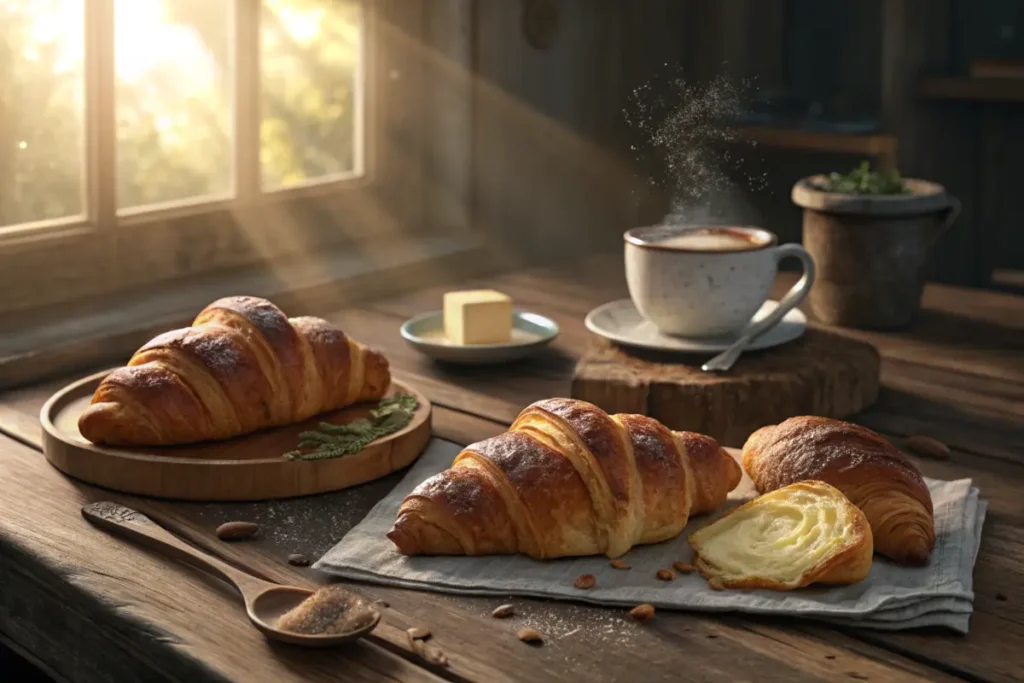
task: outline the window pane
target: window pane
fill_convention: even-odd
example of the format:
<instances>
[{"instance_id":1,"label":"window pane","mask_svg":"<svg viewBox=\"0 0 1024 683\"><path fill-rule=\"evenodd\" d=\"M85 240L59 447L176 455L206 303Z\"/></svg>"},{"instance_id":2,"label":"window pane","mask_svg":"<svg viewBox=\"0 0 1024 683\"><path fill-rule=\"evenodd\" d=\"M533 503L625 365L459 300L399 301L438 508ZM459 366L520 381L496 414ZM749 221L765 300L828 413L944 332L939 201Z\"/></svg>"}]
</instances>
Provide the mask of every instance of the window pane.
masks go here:
<instances>
[{"instance_id":1,"label":"window pane","mask_svg":"<svg viewBox=\"0 0 1024 683\"><path fill-rule=\"evenodd\" d=\"M115 35L118 207L123 208L227 193L231 191L231 0L115 0Z\"/></svg>"},{"instance_id":2,"label":"window pane","mask_svg":"<svg viewBox=\"0 0 1024 683\"><path fill-rule=\"evenodd\" d=\"M264 0L261 18L261 70L262 88L261 161L263 186L268 189L280 188L327 176L361 171L361 136L363 20L361 3L354 0L327 2L320 0Z\"/></svg>"},{"instance_id":3,"label":"window pane","mask_svg":"<svg viewBox=\"0 0 1024 683\"><path fill-rule=\"evenodd\" d=\"M4 226L79 215L83 213L83 176L84 82L83 75L84 17L82 0L0 0L0 226Z\"/></svg>"}]
</instances>

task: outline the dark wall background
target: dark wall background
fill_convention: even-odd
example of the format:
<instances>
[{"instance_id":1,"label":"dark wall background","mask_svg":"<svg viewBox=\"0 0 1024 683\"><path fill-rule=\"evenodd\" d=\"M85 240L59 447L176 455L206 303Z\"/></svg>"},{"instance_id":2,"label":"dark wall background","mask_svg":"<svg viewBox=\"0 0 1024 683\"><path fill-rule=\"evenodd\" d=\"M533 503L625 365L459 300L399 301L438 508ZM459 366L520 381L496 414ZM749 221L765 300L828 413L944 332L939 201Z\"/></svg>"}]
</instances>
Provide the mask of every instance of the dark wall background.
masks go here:
<instances>
[{"instance_id":1,"label":"dark wall background","mask_svg":"<svg viewBox=\"0 0 1024 683\"><path fill-rule=\"evenodd\" d=\"M630 152L631 134L621 115L629 93L666 65L679 66L691 81L707 81L721 73L756 80L759 89L752 122L764 126L852 135L879 132L896 136L899 168L905 174L937 181L962 200L964 209L956 226L938 244L934 258L934 280L972 286L997 287L1007 272L1024 274L1024 203L1019 200L1024 152L1024 80L1004 80L994 88L1001 96L969 94L978 84L969 77L969 64L979 58L1024 59L1024 2L1012 0L770 0L480 0L474 4L474 64L478 77L474 92L474 213L477 223L510 243L510 251L527 259L554 258L573 249L617 248L623 228L664 217L669 199L642 180L647 168ZM792 183L805 174L853 168L865 156L782 147L760 147L749 159L750 168L769 173L769 188L747 196L761 223L788 239L800 239L800 213L788 201ZM926 93L920 78L942 76L941 88L961 94Z\"/></svg>"}]
</instances>

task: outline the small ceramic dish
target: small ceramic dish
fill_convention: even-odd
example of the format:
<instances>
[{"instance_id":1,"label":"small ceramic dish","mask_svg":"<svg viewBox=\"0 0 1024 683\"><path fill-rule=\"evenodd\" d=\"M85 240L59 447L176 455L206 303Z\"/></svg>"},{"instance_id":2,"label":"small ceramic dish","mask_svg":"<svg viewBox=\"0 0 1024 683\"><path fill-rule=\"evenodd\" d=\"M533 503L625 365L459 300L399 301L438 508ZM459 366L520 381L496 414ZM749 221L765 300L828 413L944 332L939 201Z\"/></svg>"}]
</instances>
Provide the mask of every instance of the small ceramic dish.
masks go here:
<instances>
[{"instance_id":1,"label":"small ceramic dish","mask_svg":"<svg viewBox=\"0 0 1024 683\"><path fill-rule=\"evenodd\" d=\"M415 316L401 326L401 336L412 346L426 355L443 362L471 365L493 364L507 362L523 358L534 353L554 340L559 332L559 326L552 320L539 314L514 310L510 343L478 345L456 345L449 342L444 333L443 313L440 309Z\"/></svg>"}]
</instances>

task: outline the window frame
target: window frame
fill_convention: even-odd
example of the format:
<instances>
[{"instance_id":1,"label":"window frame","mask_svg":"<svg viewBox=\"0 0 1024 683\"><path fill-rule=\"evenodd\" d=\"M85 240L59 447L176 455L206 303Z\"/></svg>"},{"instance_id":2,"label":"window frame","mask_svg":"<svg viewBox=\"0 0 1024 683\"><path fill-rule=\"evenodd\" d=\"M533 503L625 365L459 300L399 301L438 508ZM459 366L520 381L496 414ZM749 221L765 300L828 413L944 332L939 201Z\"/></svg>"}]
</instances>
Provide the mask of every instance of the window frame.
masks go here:
<instances>
[{"instance_id":1,"label":"window frame","mask_svg":"<svg viewBox=\"0 0 1024 683\"><path fill-rule=\"evenodd\" d=\"M23 312L216 271L274 262L395 237L422 234L425 230L423 177L426 158L424 61L414 45L423 39L427 4L424 0L362 0L364 23L363 49L362 174L356 177L314 179L299 185L268 190L262 189L259 142L260 108L259 46L261 2L234 0L233 118L235 129L231 198L204 198L130 209L119 214L116 205L116 117L114 91L113 0L85 0L85 65L84 216L0 228L0 314Z\"/></svg>"}]
</instances>

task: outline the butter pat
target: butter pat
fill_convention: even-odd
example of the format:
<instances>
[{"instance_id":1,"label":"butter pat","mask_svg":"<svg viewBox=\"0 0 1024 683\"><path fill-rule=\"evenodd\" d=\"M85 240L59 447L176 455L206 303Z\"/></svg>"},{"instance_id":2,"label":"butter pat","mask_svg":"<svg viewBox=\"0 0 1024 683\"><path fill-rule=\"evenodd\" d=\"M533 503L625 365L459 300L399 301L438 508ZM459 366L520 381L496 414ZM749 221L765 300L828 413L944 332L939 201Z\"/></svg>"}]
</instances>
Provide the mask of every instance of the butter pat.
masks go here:
<instances>
[{"instance_id":1,"label":"butter pat","mask_svg":"<svg viewBox=\"0 0 1024 683\"><path fill-rule=\"evenodd\" d=\"M451 343L460 345L508 343L511 338L512 316L512 299L505 294L492 290L470 290L444 293L443 314L445 334Z\"/></svg>"}]
</instances>

